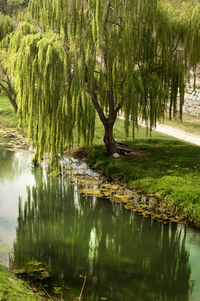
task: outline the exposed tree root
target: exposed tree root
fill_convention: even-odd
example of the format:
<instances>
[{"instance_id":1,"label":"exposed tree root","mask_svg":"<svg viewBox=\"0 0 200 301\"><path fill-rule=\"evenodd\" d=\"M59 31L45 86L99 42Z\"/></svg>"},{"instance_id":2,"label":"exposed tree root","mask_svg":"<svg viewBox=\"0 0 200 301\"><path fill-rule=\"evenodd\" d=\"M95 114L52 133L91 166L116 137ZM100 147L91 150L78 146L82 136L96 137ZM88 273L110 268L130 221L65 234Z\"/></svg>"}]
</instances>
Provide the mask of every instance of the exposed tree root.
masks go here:
<instances>
[{"instance_id":1,"label":"exposed tree root","mask_svg":"<svg viewBox=\"0 0 200 301\"><path fill-rule=\"evenodd\" d=\"M127 153L131 153L132 151L132 150L127 148L117 147L118 152L121 154L126 155Z\"/></svg>"},{"instance_id":2,"label":"exposed tree root","mask_svg":"<svg viewBox=\"0 0 200 301\"><path fill-rule=\"evenodd\" d=\"M129 145L125 143L115 141L116 144L119 145L128 147Z\"/></svg>"}]
</instances>

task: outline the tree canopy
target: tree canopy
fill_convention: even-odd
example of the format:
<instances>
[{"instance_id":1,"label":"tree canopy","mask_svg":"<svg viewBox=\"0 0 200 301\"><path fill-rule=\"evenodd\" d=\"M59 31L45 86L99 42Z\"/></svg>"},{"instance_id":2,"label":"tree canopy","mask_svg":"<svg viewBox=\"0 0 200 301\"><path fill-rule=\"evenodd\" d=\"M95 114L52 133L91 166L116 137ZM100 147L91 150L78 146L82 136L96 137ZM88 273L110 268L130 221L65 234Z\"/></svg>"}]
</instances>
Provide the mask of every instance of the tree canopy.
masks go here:
<instances>
[{"instance_id":1,"label":"tree canopy","mask_svg":"<svg viewBox=\"0 0 200 301\"><path fill-rule=\"evenodd\" d=\"M97 112L105 129L104 141L107 151L112 154L120 152L113 136L113 126L119 113L125 115L125 126L127 134L130 126L134 132L138 124L138 118L143 119L150 128L156 125L157 120L164 117L165 112L169 110L170 117L179 111L181 118L184 99L185 83L192 69L194 71L200 60L200 2L194 1L195 5L184 1L179 1L180 6L174 7L174 1L156 0L101 0L93 1L76 0L72 1L60 0L30 0L27 15L27 22L21 22L16 30L4 39L4 44L8 49L12 64L7 65L15 80L15 84L18 96L19 112L22 121L27 119L29 123L29 135L34 141L37 146L36 157L41 159L44 151L50 151L53 163L57 154L63 152L64 145L72 146L75 131L85 139L86 145L91 145L94 136L95 116Z\"/></svg>"}]
</instances>

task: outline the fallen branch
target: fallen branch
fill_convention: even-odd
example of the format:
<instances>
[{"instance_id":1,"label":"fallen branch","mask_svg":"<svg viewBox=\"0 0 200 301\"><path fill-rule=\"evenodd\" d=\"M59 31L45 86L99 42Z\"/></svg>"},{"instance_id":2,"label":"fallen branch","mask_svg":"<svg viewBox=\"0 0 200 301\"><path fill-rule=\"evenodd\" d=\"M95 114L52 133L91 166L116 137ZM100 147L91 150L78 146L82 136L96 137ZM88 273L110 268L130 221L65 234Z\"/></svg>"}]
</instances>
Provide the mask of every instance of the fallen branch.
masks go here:
<instances>
[{"instance_id":1,"label":"fallen branch","mask_svg":"<svg viewBox=\"0 0 200 301\"><path fill-rule=\"evenodd\" d=\"M43 291L44 291L48 298L50 298L50 300L54 301L55 300L59 300L56 298L52 298L46 290L41 284L40 282L40 285Z\"/></svg>"},{"instance_id":2,"label":"fallen branch","mask_svg":"<svg viewBox=\"0 0 200 301\"><path fill-rule=\"evenodd\" d=\"M84 278L83 284L81 290L80 295L77 300L78 301L82 301L82 296L85 285L86 281L86 275L82 278Z\"/></svg>"}]
</instances>

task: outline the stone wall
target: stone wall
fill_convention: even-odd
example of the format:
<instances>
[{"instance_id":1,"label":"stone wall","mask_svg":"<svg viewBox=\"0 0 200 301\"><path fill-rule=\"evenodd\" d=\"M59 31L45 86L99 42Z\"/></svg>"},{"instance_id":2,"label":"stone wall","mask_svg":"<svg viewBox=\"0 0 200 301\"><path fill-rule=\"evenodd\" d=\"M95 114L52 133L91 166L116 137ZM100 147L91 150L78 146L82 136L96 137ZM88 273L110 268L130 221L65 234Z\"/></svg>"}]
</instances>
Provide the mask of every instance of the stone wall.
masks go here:
<instances>
[{"instance_id":1,"label":"stone wall","mask_svg":"<svg viewBox=\"0 0 200 301\"><path fill-rule=\"evenodd\" d=\"M194 92L192 88L187 90L185 94L185 98L183 110L186 113L190 114L192 116L200 116L200 90L199 88Z\"/></svg>"},{"instance_id":2,"label":"stone wall","mask_svg":"<svg viewBox=\"0 0 200 301\"><path fill-rule=\"evenodd\" d=\"M196 88L194 92L194 74L191 70L190 75L190 79L186 86L185 97L183 112L190 114L192 116L200 116L200 69L199 67L196 73L196 79L195 86Z\"/></svg>"}]
</instances>

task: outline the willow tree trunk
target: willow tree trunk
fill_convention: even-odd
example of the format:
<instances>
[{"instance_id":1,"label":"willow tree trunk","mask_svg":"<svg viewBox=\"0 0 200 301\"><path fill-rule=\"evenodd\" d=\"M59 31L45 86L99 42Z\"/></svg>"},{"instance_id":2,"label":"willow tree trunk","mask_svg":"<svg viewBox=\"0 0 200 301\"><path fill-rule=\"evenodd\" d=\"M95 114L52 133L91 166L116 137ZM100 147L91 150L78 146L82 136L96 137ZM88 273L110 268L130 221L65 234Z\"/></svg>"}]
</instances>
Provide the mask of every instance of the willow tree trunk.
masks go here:
<instances>
[{"instance_id":1,"label":"willow tree trunk","mask_svg":"<svg viewBox=\"0 0 200 301\"><path fill-rule=\"evenodd\" d=\"M123 102L119 103L115 108L114 104L114 100L112 91L111 89L108 93L109 113L107 117L107 119L104 113L103 108L101 108L96 92L93 90L91 94L93 104L97 112L104 127L105 132L103 140L107 151L110 154L120 153L115 140L113 133L113 128L117 118L117 114L121 108Z\"/></svg>"},{"instance_id":2,"label":"willow tree trunk","mask_svg":"<svg viewBox=\"0 0 200 301\"><path fill-rule=\"evenodd\" d=\"M97 95L94 90L93 93L91 95L93 104L97 112L104 127L105 132L104 139L103 139L107 152L110 154L118 153L118 151L114 137L113 132L113 128L116 121L117 115L118 112L121 107L121 105L119 105L115 108L114 109L114 104L113 97L112 93L109 93L109 113L107 119L106 117L103 110L100 105L98 101Z\"/></svg>"},{"instance_id":3,"label":"willow tree trunk","mask_svg":"<svg viewBox=\"0 0 200 301\"><path fill-rule=\"evenodd\" d=\"M114 122L109 120L109 117L104 124L105 133L104 137L104 141L106 149L109 154L113 154L118 152L116 145L116 144L113 133L113 129L115 121Z\"/></svg>"}]
</instances>

